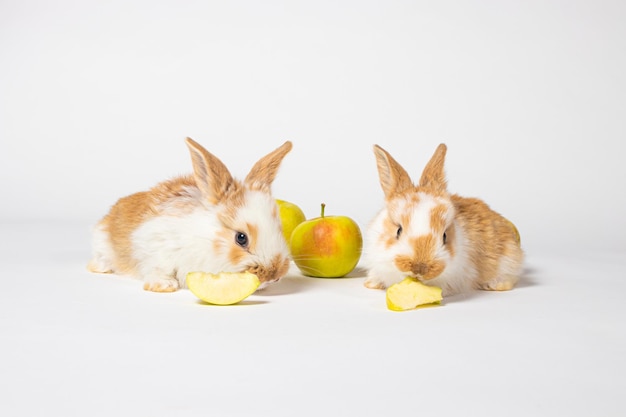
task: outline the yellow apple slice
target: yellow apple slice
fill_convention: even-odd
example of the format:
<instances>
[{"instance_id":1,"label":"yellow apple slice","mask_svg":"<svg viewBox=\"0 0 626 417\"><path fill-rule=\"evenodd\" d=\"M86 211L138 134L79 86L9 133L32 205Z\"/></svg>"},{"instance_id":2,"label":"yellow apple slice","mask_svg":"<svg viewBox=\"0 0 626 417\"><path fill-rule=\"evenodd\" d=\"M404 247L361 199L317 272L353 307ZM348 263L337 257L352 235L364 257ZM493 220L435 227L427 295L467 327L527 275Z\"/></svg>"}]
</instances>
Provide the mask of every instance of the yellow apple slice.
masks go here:
<instances>
[{"instance_id":1,"label":"yellow apple slice","mask_svg":"<svg viewBox=\"0 0 626 417\"><path fill-rule=\"evenodd\" d=\"M205 272L189 272L186 277L186 282L189 289L192 293L200 299L208 303L218 305L229 305L237 303L243 300L252 294L259 287L260 282L257 276L248 272L237 273L231 272L223 272L216 274Z\"/></svg>"},{"instance_id":2,"label":"yellow apple slice","mask_svg":"<svg viewBox=\"0 0 626 417\"><path fill-rule=\"evenodd\" d=\"M386 300L388 309L395 311L402 311L414 309L421 306L439 304L442 299L442 290L438 287L426 285L412 278L408 277L401 282L391 285L386 291Z\"/></svg>"},{"instance_id":3,"label":"yellow apple slice","mask_svg":"<svg viewBox=\"0 0 626 417\"><path fill-rule=\"evenodd\" d=\"M512 230L516 241L520 246L521 244L521 239L520 234L517 228L510 220L506 219L505 220L505 221L509 226Z\"/></svg>"}]
</instances>

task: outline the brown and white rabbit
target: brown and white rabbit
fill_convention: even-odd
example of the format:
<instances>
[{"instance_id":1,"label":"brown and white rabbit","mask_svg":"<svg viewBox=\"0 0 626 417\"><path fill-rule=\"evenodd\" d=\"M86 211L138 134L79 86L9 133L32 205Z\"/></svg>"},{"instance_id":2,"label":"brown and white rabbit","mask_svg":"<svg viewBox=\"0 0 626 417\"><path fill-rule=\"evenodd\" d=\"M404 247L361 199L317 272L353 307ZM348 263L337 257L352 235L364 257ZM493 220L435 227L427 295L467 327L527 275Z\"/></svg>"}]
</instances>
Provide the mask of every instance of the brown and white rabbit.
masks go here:
<instances>
[{"instance_id":1,"label":"brown and white rabbit","mask_svg":"<svg viewBox=\"0 0 626 417\"><path fill-rule=\"evenodd\" d=\"M380 181L384 194L386 204L369 225L365 239L364 264L368 271L364 285L369 288L383 289L410 276L418 279L424 283L442 288L444 296L477 289L490 290L510 290L516 285L522 270L523 254L516 229L510 222L479 199L462 197L448 192L444 169L444 163L447 147L441 143L424 169L418 184L414 185L406 171L387 151L376 145L374 149Z\"/></svg>"},{"instance_id":2,"label":"brown and white rabbit","mask_svg":"<svg viewBox=\"0 0 626 417\"><path fill-rule=\"evenodd\" d=\"M250 271L258 276L263 286L284 276L289 268L289 252L283 235L277 206L270 189L281 162L293 146L289 141L256 162L243 182L233 178L224 163L188 137L186 143L190 151L194 174L163 181L148 191L136 193L120 199L94 228L93 239L93 257L87 268L93 272L127 274L143 279L145 291L170 292L185 287L186 274L191 271L220 272L237 272Z\"/></svg>"}]
</instances>

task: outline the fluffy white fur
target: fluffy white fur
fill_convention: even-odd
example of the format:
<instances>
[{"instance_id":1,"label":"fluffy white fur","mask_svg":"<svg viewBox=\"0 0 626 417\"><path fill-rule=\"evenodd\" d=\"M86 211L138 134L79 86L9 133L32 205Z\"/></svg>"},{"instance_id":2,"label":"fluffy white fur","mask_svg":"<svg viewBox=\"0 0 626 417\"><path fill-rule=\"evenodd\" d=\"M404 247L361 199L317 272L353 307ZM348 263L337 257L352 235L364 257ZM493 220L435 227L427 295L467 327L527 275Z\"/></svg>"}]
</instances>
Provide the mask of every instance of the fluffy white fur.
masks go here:
<instances>
[{"instance_id":1,"label":"fluffy white fur","mask_svg":"<svg viewBox=\"0 0 626 417\"><path fill-rule=\"evenodd\" d=\"M101 223L99 223L93 228L92 235L92 258L89 265L89 270L96 271L103 273L109 273L113 272L113 249L112 249L108 234Z\"/></svg>"},{"instance_id":2,"label":"fluffy white fur","mask_svg":"<svg viewBox=\"0 0 626 417\"><path fill-rule=\"evenodd\" d=\"M237 181L219 159L190 138L186 138L193 166L193 176L180 177L159 184L147 192L133 194L119 200L93 231L93 258L88 268L93 272L110 272L131 274L144 281L144 289L159 292L170 292L186 286L186 276L189 271L228 272L254 271L264 284L279 280L288 269L289 252L282 231L277 204L271 193L271 185L285 156L292 148L292 143L288 141L256 162L242 183ZM240 231L248 236L247 244L238 245L235 238Z\"/></svg>"},{"instance_id":3,"label":"fluffy white fur","mask_svg":"<svg viewBox=\"0 0 626 417\"><path fill-rule=\"evenodd\" d=\"M169 201L160 206L161 214L141 224L131 236L133 256L137 260L136 275L148 283L160 283L163 287L186 288L185 279L188 272L194 271L223 272L238 272L254 265L267 264L278 255L285 259L290 255L282 234L280 221L276 214L275 201L269 194L258 191L246 191L245 205L238 210L233 225L224 225L218 219L218 212L225 209L222 205L213 206L206 204L198 190L194 188L188 188L188 195L177 197L186 200L182 207L179 202ZM93 244L94 254L92 262L96 271L109 272L113 270L111 261L114 257L108 235L101 225L97 225L93 234ZM254 251L249 253L237 264L233 264L228 256L228 250L237 231L247 232L247 225L254 225L257 229L259 238L254 243ZM222 241L218 232L226 229L230 229L226 236L231 241ZM263 282L262 288L268 284Z\"/></svg>"},{"instance_id":4,"label":"fluffy white fur","mask_svg":"<svg viewBox=\"0 0 626 417\"><path fill-rule=\"evenodd\" d=\"M268 264L279 254L285 259L289 258L289 251L282 232L282 227L276 206L276 200L269 194L258 191L246 191L246 205L239 210L237 214L237 221L242 229L248 223L255 225L261 238L255 242L254 253L250 253L250 259L253 263L262 265Z\"/></svg>"},{"instance_id":5,"label":"fluffy white fur","mask_svg":"<svg viewBox=\"0 0 626 417\"><path fill-rule=\"evenodd\" d=\"M380 238L384 232L384 222L389 216L388 208L383 208L375 217L369 225L364 238L363 255L362 264L368 271L368 279L382 284L386 287L403 280L407 274L398 270L395 265L394 260L396 256L402 253L402 249L397 244L390 248L386 248Z\"/></svg>"},{"instance_id":6,"label":"fluffy white fur","mask_svg":"<svg viewBox=\"0 0 626 417\"><path fill-rule=\"evenodd\" d=\"M443 272L438 277L425 282L429 285L433 285L442 288L442 292L444 296L467 292L473 289L472 286L478 275L478 273L469 258L469 243L464 234L462 228L457 226L455 228L456 234L455 251L455 255L451 256L447 249L442 247L437 254L437 257L445 261L446 266Z\"/></svg>"},{"instance_id":7,"label":"fluffy white fur","mask_svg":"<svg viewBox=\"0 0 626 417\"><path fill-rule=\"evenodd\" d=\"M414 184L405 169L386 151L378 145L374 146L380 184L385 195L386 205L369 225L365 238L363 264L368 270L368 277L364 283L367 288L386 288L410 275L425 283L441 287L444 295L466 292L473 289L506 290L513 288L521 271L523 255L519 242L512 234L514 226L508 231L503 223L508 222L479 199L470 199L448 194L444 170L444 163L447 147L441 143L421 173L419 184Z\"/></svg>"},{"instance_id":8,"label":"fluffy white fur","mask_svg":"<svg viewBox=\"0 0 626 417\"><path fill-rule=\"evenodd\" d=\"M446 201L424 193L419 193L420 203L410 209L410 202L404 201L399 203L399 212L406 214L409 209L411 213L411 223L403 226L402 238L389 248L385 247L381 236L384 232L383 224L390 215L388 207L383 208L369 225L365 238L363 256L363 264L368 270L368 281L382 284L385 288L404 280L409 274L398 269L394 261L396 257L402 255L410 257L415 249L408 243L411 237L417 237L433 233L430 222L431 210L440 203L445 205ZM439 248L435 258L443 261L446 266L444 272L436 278L424 282L442 288L443 294L448 295L469 291L477 273L470 262L467 247L468 243L460 227L456 227L455 257L451 256L448 250L443 246ZM446 216L449 223L454 217L454 210L450 205Z\"/></svg>"},{"instance_id":9,"label":"fluffy white fur","mask_svg":"<svg viewBox=\"0 0 626 417\"><path fill-rule=\"evenodd\" d=\"M173 206L164 213L142 224L132 235L133 249L139 262L138 273L147 282L161 282L166 285L177 285L179 289L186 287L185 280L187 273L192 271L221 272L237 272L257 264L265 264L279 254L284 258L288 258L288 250L282 236L280 220L271 214L275 209L275 200L266 193L246 190L245 205L237 211L234 224L224 225L219 222L217 214L224 207L204 205L200 196L193 212L183 215ZM259 239L254 242L254 252L250 252L237 264L233 264L228 255L228 250L237 231L247 232L247 223L257 227ZM221 241L218 232L225 228L230 229L226 236L230 241ZM178 283L173 283L174 278Z\"/></svg>"},{"instance_id":10,"label":"fluffy white fur","mask_svg":"<svg viewBox=\"0 0 626 417\"><path fill-rule=\"evenodd\" d=\"M185 287L185 279L187 272L196 270L201 271L224 271L229 267L227 258L216 255L211 237L220 229L220 225L211 210L196 208L193 212L184 216L178 216L174 213L155 217L142 224L132 235L132 244L134 256L138 259L137 272L146 282L161 282L165 285L174 285L180 288ZM170 282L175 278L179 283Z\"/></svg>"},{"instance_id":11,"label":"fluffy white fur","mask_svg":"<svg viewBox=\"0 0 626 417\"><path fill-rule=\"evenodd\" d=\"M407 236L417 237L429 234L433 232L430 222L431 214L431 210L436 206L440 204L445 204L446 200L439 199L429 194L420 192L416 194L420 203L416 206L410 207L410 203L406 201L401 201L399 212L403 214L407 213L409 210L411 213L411 222L405 226L403 223L403 233Z\"/></svg>"}]
</instances>

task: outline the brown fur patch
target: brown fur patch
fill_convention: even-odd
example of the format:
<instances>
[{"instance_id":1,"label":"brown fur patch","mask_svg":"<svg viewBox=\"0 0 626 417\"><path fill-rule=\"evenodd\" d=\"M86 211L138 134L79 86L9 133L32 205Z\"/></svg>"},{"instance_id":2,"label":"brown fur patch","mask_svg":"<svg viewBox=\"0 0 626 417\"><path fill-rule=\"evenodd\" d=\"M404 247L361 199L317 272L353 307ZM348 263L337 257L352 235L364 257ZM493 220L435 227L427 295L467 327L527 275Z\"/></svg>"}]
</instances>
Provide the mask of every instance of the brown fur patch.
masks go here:
<instances>
[{"instance_id":1,"label":"brown fur patch","mask_svg":"<svg viewBox=\"0 0 626 417\"><path fill-rule=\"evenodd\" d=\"M432 258L434 253L434 246L436 242L434 238L431 234L429 234L416 237L411 239L410 242L411 247L414 249L413 256L413 264L428 264Z\"/></svg>"},{"instance_id":2,"label":"brown fur patch","mask_svg":"<svg viewBox=\"0 0 626 417\"><path fill-rule=\"evenodd\" d=\"M248 271L258 276L259 280L262 282L269 282L276 281L283 277L288 271L289 267L289 260L280 256L281 255L276 255L269 264L265 265L255 265L249 268Z\"/></svg>"},{"instance_id":3,"label":"brown fur patch","mask_svg":"<svg viewBox=\"0 0 626 417\"><path fill-rule=\"evenodd\" d=\"M443 235L446 234L446 241L445 245L452 258L455 254L455 240L456 232L454 224L448 224L449 209L447 205L443 204L439 204L431 210L430 223L436 237L434 241L440 240L443 245Z\"/></svg>"},{"instance_id":4,"label":"brown fur patch","mask_svg":"<svg viewBox=\"0 0 626 417\"><path fill-rule=\"evenodd\" d=\"M248 250L254 253L256 250L256 244L258 240L259 233L258 232L258 227L255 225L247 222L246 227L249 244Z\"/></svg>"},{"instance_id":5,"label":"brown fur patch","mask_svg":"<svg viewBox=\"0 0 626 417\"><path fill-rule=\"evenodd\" d=\"M413 187L411 180L408 174L400 164L385 150L376 144L374 150L379 176L379 181L384 193L385 197L388 201L396 196Z\"/></svg>"},{"instance_id":6,"label":"brown fur patch","mask_svg":"<svg viewBox=\"0 0 626 417\"><path fill-rule=\"evenodd\" d=\"M481 200L474 198L465 198L453 194L452 199L457 211L457 218L471 244L470 251L470 258L478 272L479 279L477 286L487 288L491 286L495 288L500 286L489 284L504 278L499 276L501 264L505 259L512 265L511 269L515 269L516 265L520 266L523 258L523 252L516 242L516 238L507 220L495 211L491 210L487 204Z\"/></svg>"},{"instance_id":7,"label":"brown fur patch","mask_svg":"<svg viewBox=\"0 0 626 417\"><path fill-rule=\"evenodd\" d=\"M292 148L292 143L288 141L256 162L243 182L252 190L268 191L278 172L281 162L286 155Z\"/></svg>"},{"instance_id":8,"label":"brown fur patch","mask_svg":"<svg viewBox=\"0 0 626 417\"><path fill-rule=\"evenodd\" d=\"M151 196L156 203L162 203L169 200L181 197L189 197L188 188L197 188L197 184L192 176L180 176L160 183L153 187L150 191Z\"/></svg>"},{"instance_id":9,"label":"brown fur patch","mask_svg":"<svg viewBox=\"0 0 626 417\"><path fill-rule=\"evenodd\" d=\"M400 222L399 226L401 226L406 230L409 226L411 224L412 218L412 212L414 212L410 209L408 209L399 216Z\"/></svg>"},{"instance_id":10,"label":"brown fur patch","mask_svg":"<svg viewBox=\"0 0 626 417\"><path fill-rule=\"evenodd\" d=\"M419 185L422 187L431 189L436 192L446 192L447 188L447 182L445 176L444 167L445 157L447 150L446 144L440 144L435 151L433 155L425 167L420 178Z\"/></svg>"},{"instance_id":11,"label":"brown fur patch","mask_svg":"<svg viewBox=\"0 0 626 417\"><path fill-rule=\"evenodd\" d=\"M440 275L443 271L445 266L443 262L434 259L435 247L439 241L430 234L414 238L410 240L411 245L414 249L412 256L397 256L394 261L397 268L401 271L420 277L425 280L433 279Z\"/></svg>"},{"instance_id":12,"label":"brown fur patch","mask_svg":"<svg viewBox=\"0 0 626 417\"><path fill-rule=\"evenodd\" d=\"M258 227L250 223L240 224L237 218L238 212L245 203L245 187L235 180L224 198L224 209L217 214L218 219L224 227L216 233L219 238L214 240L213 248L217 254L228 252L229 261L235 264L241 263L247 255L248 251L253 252L258 238ZM248 237L249 246L245 249L235 243L235 232L240 232L245 233Z\"/></svg>"},{"instance_id":13,"label":"brown fur patch","mask_svg":"<svg viewBox=\"0 0 626 417\"><path fill-rule=\"evenodd\" d=\"M417 205L420 201L419 195L416 187L415 187L404 193L405 199L410 203L414 205Z\"/></svg>"},{"instance_id":14,"label":"brown fur patch","mask_svg":"<svg viewBox=\"0 0 626 417\"><path fill-rule=\"evenodd\" d=\"M454 224L452 224L447 228L445 232L446 234L446 247L452 258L456 255L456 228Z\"/></svg>"},{"instance_id":15,"label":"brown fur patch","mask_svg":"<svg viewBox=\"0 0 626 417\"><path fill-rule=\"evenodd\" d=\"M396 234L397 234L398 225L396 224L388 218L384 219L383 227L384 231L379 236L379 240L383 243L384 247L389 248L397 242Z\"/></svg>"},{"instance_id":16,"label":"brown fur patch","mask_svg":"<svg viewBox=\"0 0 626 417\"><path fill-rule=\"evenodd\" d=\"M133 252L131 238L132 233L136 230L138 226L148 218L157 214L151 198L149 192L139 192L122 198L112 207L110 211L103 219L102 223L108 232L111 243L115 256L112 260L114 273L133 273L136 266L136 261L133 257Z\"/></svg>"},{"instance_id":17,"label":"brown fur patch","mask_svg":"<svg viewBox=\"0 0 626 417\"><path fill-rule=\"evenodd\" d=\"M186 138L186 142L190 152L194 174L194 178L198 187L206 199L212 204L216 204L220 202L231 186L233 179L230 173L221 160L209 152L196 142L190 138Z\"/></svg>"},{"instance_id":18,"label":"brown fur patch","mask_svg":"<svg viewBox=\"0 0 626 417\"><path fill-rule=\"evenodd\" d=\"M238 212L245 204L245 189L239 182L235 181L232 185L225 197L222 203L223 210L217 214L219 221L228 228L234 231L239 227L243 227L243 225L237 225L237 216Z\"/></svg>"},{"instance_id":19,"label":"brown fur patch","mask_svg":"<svg viewBox=\"0 0 626 417\"><path fill-rule=\"evenodd\" d=\"M231 225L234 223L239 209L245 205L245 188L239 181L234 181L221 202L225 208L225 210L219 214L220 219L224 224Z\"/></svg>"},{"instance_id":20,"label":"brown fur patch","mask_svg":"<svg viewBox=\"0 0 626 417\"><path fill-rule=\"evenodd\" d=\"M164 210L169 210L173 209L181 213L186 213L196 206L189 201L197 197L189 192L197 186L192 176L181 176L158 184L148 191L140 192L119 199L111 208L108 214L100 222L108 233L115 256L112 260L114 273L133 274L137 261L133 258L132 239L132 233L143 223L149 219L158 216Z\"/></svg>"},{"instance_id":21,"label":"brown fur patch","mask_svg":"<svg viewBox=\"0 0 626 417\"><path fill-rule=\"evenodd\" d=\"M431 226L434 231L443 233L447 225L446 215L448 210L445 204L440 204L431 209L430 222Z\"/></svg>"},{"instance_id":22,"label":"brown fur patch","mask_svg":"<svg viewBox=\"0 0 626 417\"><path fill-rule=\"evenodd\" d=\"M228 257L229 261L232 265L236 265L240 263L244 260L247 255L247 251L243 248L234 243L234 232L232 237L233 242L228 251Z\"/></svg>"}]
</instances>

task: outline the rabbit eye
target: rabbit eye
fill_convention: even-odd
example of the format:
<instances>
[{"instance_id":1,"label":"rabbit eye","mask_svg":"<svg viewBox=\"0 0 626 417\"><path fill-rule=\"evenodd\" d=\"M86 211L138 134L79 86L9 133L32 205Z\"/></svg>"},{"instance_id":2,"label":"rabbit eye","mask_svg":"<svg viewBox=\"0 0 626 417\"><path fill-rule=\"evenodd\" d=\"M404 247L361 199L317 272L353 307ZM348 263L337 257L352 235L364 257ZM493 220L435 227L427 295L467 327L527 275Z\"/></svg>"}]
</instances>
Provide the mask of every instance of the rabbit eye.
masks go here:
<instances>
[{"instance_id":1,"label":"rabbit eye","mask_svg":"<svg viewBox=\"0 0 626 417\"><path fill-rule=\"evenodd\" d=\"M401 235L403 230L402 227L403 226L399 226L397 230L396 238L398 239Z\"/></svg>"},{"instance_id":2,"label":"rabbit eye","mask_svg":"<svg viewBox=\"0 0 626 417\"><path fill-rule=\"evenodd\" d=\"M445 245L447 241L447 236L445 232L443 234L443 244Z\"/></svg>"},{"instance_id":3,"label":"rabbit eye","mask_svg":"<svg viewBox=\"0 0 626 417\"><path fill-rule=\"evenodd\" d=\"M236 232L235 237L235 242L240 246L244 248L246 248L248 245L248 237L245 233L241 232Z\"/></svg>"}]
</instances>

